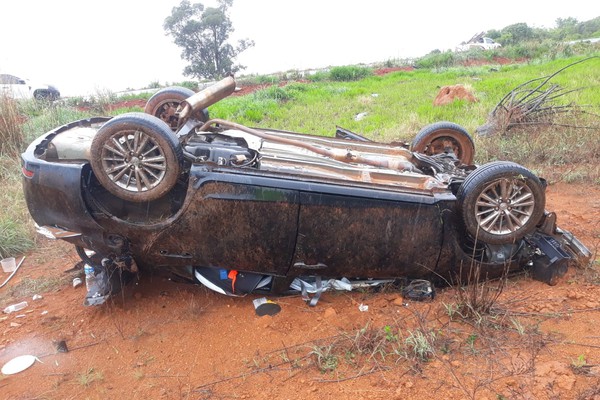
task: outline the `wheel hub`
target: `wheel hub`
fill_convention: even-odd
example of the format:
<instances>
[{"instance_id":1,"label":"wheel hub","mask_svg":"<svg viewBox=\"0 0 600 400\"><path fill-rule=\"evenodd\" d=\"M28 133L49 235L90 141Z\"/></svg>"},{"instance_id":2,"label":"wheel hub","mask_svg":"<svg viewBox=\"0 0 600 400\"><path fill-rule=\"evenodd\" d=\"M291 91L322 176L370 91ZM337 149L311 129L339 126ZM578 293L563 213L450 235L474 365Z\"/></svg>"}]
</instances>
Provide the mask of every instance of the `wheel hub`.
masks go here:
<instances>
[{"instance_id":1,"label":"wheel hub","mask_svg":"<svg viewBox=\"0 0 600 400\"><path fill-rule=\"evenodd\" d=\"M131 157L130 161L129 161L131 165L136 166L134 167L139 167L141 161L140 158L134 156L132 157Z\"/></svg>"}]
</instances>

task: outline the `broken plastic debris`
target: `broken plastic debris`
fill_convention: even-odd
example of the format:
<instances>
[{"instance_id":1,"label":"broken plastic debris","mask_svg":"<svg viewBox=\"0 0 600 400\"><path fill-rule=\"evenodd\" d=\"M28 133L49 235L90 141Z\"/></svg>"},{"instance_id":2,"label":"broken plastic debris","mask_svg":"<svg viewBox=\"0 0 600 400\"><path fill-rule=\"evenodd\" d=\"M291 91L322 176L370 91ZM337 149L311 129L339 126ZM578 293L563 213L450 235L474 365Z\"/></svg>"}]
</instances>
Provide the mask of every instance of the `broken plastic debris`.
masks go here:
<instances>
[{"instance_id":1,"label":"broken plastic debris","mask_svg":"<svg viewBox=\"0 0 600 400\"><path fill-rule=\"evenodd\" d=\"M74 288L76 288L82 285L82 279L78 277L77 277L73 279L72 283Z\"/></svg>"},{"instance_id":2,"label":"broken plastic debris","mask_svg":"<svg viewBox=\"0 0 600 400\"><path fill-rule=\"evenodd\" d=\"M433 285L428 280L417 279L410 282L407 286L402 289L402 296L405 298L416 301L421 301L430 300L434 299L435 295L435 291Z\"/></svg>"},{"instance_id":3,"label":"broken plastic debris","mask_svg":"<svg viewBox=\"0 0 600 400\"><path fill-rule=\"evenodd\" d=\"M111 286L109 276L106 271L106 268L99 268L92 272L93 277L90 277L89 272L86 275L86 286L88 291L84 300L84 306L98 306L104 304L111 294ZM162 296L164 291L159 294Z\"/></svg>"},{"instance_id":4,"label":"broken plastic debris","mask_svg":"<svg viewBox=\"0 0 600 400\"><path fill-rule=\"evenodd\" d=\"M3 311L3 312L8 314L14 312L19 311L23 309L28 306L28 303L25 301L18 303L7 306Z\"/></svg>"},{"instance_id":5,"label":"broken plastic debris","mask_svg":"<svg viewBox=\"0 0 600 400\"><path fill-rule=\"evenodd\" d=\"M43 298L43 296L38 294L34 294L36 295L33 295L32 300L39 300Z\"/></svg>"},{"instance_id":6,"label":"broken plastic debris","mask_svg":"<svg viewBox=\"0 0 600 400\"><path fill-rule=\"evenodd\" d=\"M2 268L4 272L14 272L16 268L16 261L14 257L7 257L9 258L5 258L0 261Z\"/></svg>"},{"instance_id":7,"label":"broken plastic debris","mask_svg":"<svg viewBox=\"0 0 600 400\"><path fill-rule=\"evenodd\" d=\"M263 297L253 300L254 308L255 306L255 311L258 316L270 315L271 316L276 315L282 308L276 303Z\"/></svg>"},{"instance_id":8,"label":"broken plastic debris","mask_svg":"<svg viewBox=\"0 0 600 400\"><path fill-rule=\"evenodd\" d=\"M334 279L330 279L322 282L322 292L330 289L342 291L342 290L351 291L354 289L373 287L392 282L394 281L389 279L385 280L350 280L344 277L344 278L338 280ZM299 278L295 278L290 285L290 289L299 291L302 290L302 286L304 286L308 293L316 293L317 289L314 277L303 277Z\"/></svg>"},{"instance_id":9,"label":"broken plastic debris","mask_svg":"<svg viewBox=\"0 0 600 400\"><path fill-rule=\"evenodd\" d=\"M356 114L354 118L355 121L359 121L365 118L368 114L367 112L363 112Z\"/></svg>"},{"instance_id":10,"label":"broken plastic debris","mask_svg":"<svg viewBox=\"0 0 600 400\"><path fill-rule=\"evenodd\" d=\"M358 307L359 311L362 312L367 312L369 308L369 306L367 305L365 305L361 303Z\"/></svg>"},{"instance_id":11,"label":"broken plastic debris","mask_svg":"<svg viewBox=\"0 0 600 400\"><path fill-rule=\"evenodd\" d=\"M54 344L57 351L57 352L66 353L69 351L65 340L58 340L60 341L55 341Z\"/></svg>"},{"instance_id":12,"label":"broken plastic debris","mask_svg":"<svg viewBox=\"0 0 600 400\"><path fill-rule=\"evenodd\" d=\"M1 370L2 374L7 375L15 374L23 371L33 365L37 359L37 357L30 355L24 355L13 358L9 361L3 366Z\"/></svg>"}]
</instances>

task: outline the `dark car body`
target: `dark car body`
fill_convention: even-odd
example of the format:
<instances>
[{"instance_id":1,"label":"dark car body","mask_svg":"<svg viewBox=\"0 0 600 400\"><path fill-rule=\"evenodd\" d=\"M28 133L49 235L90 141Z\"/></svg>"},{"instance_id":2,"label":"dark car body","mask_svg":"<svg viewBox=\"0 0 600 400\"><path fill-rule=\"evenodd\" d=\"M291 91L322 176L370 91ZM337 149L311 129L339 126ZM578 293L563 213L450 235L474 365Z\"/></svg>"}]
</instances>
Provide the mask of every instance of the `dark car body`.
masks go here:
<instances>
[{"instance_id":1,"label":"dark car body","mask_svg":"<svg viewBox=\"0 0 600 400\"><path fill-rule=\"evenodd\" d=\"M334 138L327 138L274 130L261 130L264 138L258 139L251 134L254 130L229 128L223 125L195 141L189 131L183 147L187 160L180 177L168 193L156 199L139 202L121 198L103 187L90 165L89 142L111 118L94 118L65 125L41 136L22 154L25 197L33 220L50 236L62 239L116 261L128 259L141 267L170 268L191 275L199 267L210 282L216 283L218 271L239 271L241 276L273 278L268 287L271 292L286 292L294 277L305 276L364 278L422 278L438 281L449 281L475 265L482 269L482 276L499 276L503 273L537 265L537 277L552 284L566 271L566 263L588 251L572 235L556 227L554 213L545 212L534 230L518 240L497 244L477 242L465 229L456 192L465 176L476 170L476 166L461 166L450 178L406 170L399 171L353 163L339 162L287 144L286 140L365 154L389 154L412 158L411 151L391 145ZM255 160L258 154L261 160L255 164L231 165L226 160Z\"/></svg>"}]
</instances>

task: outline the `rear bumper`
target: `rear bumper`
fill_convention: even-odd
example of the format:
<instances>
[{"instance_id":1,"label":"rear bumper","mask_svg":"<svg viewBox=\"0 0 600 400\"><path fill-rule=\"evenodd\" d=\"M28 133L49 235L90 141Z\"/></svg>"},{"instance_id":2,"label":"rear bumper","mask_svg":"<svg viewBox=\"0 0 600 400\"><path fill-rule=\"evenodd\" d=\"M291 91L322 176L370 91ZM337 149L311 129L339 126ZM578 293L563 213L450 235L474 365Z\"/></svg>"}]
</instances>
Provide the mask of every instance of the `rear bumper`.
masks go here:
<instances>
[{"instance_id":1,"label":"rear bumper","mask_svg":"<svg viewBox=\"0 0 600 400\"><path fill-rule=\"evenodd\" d=\"M32 143L21 156L22 160L23 173L22 182L25 199L30 214L37 225L51 231L66 231L92 237L101 238L103 234L103 229L92 217L84 202L82 195L82 180L88 167L85 163L52 163L37 158L34 153L36 149L50 134L41 137ZM55 237L72 242L78 242L82 239L76 235L69 235L59 235ZM82 242L81 245L91 244Z\"/></svg>"}]
</instances>

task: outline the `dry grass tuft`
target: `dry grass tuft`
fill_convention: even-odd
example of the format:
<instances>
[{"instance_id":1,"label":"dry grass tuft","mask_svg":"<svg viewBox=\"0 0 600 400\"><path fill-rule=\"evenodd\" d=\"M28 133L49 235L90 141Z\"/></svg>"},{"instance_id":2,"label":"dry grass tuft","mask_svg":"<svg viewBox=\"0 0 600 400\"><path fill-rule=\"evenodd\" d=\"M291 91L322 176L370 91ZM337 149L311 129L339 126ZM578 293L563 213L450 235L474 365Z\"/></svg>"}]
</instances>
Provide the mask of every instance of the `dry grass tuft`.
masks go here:
<instances>
[{"instance_id":1,"label":"dry grass tuft","mask_svg":"<svg viewBox=\"0 0 600 400\"><path fill-rule=\"evenodd\" d=\"M9 155L16 155L23 146L23 124L25 120L24 116L20 114L17 101L3 94L0 94L0 155L4 154Z\"/></svg>"}]
</instances>

